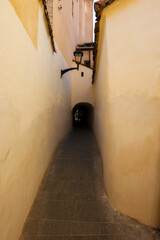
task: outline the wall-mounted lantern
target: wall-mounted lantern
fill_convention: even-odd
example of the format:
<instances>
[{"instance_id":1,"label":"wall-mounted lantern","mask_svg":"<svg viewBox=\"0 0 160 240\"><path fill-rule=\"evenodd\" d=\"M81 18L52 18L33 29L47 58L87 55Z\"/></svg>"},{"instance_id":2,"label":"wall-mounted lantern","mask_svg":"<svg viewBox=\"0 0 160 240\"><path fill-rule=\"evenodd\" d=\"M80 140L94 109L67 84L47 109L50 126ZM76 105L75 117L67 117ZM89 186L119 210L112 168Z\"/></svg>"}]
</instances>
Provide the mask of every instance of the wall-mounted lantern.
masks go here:
<instances>
[{"instance_id":1,"label":"wall-mounted lantern","mask_svg":"<svg viewBox=\"0 0 160 240\"><path fill-rule=\"evenodd\" d=\"M70 68L62 70L61 71L61 77L62 79L62 75L69 71L74 70L79 70L79 64L81 64L83 53L82 51L78 50L77 50L73 53L75 57L75 61L77 65L77 67L75 68Z\"/></svg>"}]
</instances>

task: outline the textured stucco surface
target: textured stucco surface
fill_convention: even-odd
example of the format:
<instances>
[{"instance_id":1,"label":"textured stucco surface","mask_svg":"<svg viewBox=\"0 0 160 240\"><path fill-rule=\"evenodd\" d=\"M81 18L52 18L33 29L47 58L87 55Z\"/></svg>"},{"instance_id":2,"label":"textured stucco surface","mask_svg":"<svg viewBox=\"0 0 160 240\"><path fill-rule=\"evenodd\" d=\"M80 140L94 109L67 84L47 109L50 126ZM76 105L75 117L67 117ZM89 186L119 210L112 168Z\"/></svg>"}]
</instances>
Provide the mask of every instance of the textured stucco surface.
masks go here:
<instances>
[{"instance_id":1,"label":"textured stucco surface","mask_svg":"<svg viewBox=\"0 0 160 240\"><path fill-rule=\"evenodd\" d=\"M26 30L34 45L37 48L38 29L38 22L39 4L39 0L20 0L22 1L16 0L9 0L13 6L15 10L15 11L24 27Z\"/></svg>"},{"instance_id":2,"label":"textured stucco surface","mask_svg":"<svg viewBox=\"0 0 160 240\"><path fill-rule=\"evenodd\" d=\"M58 143L69 130L71 126L70 85L69 76L65 75L63 79L60 78L60 69L68 67L65 61L57 46L57 55L53 53L42 4L40 4L38 38L38 50L33 46L32 42L9 1L2 0L0 7L1 34L0 39L1 48L0 53L0 117L0 198L0 240L18 240L21 231L25 220L33 201L40 182L44 174L46 168Z\"/></svg>"},{"instance_id":3,"label":"textured stucco surface","mask_svg":"<svg viewBox=\"0 0 160 240\"><path fill-rule=\"evenodd\" d=\"M159 146L160 142L160 51L160 2L156 0L125 0L121 1L116 1L111 5L103 10L100 22L99 45L98 51L97 68L95 83L95 130L103 162L105 183L109 198L116 208L123 213L144 223L156 227L160 227L160 162L159 160L160 150Z\"/></svg>"}]
</instances>

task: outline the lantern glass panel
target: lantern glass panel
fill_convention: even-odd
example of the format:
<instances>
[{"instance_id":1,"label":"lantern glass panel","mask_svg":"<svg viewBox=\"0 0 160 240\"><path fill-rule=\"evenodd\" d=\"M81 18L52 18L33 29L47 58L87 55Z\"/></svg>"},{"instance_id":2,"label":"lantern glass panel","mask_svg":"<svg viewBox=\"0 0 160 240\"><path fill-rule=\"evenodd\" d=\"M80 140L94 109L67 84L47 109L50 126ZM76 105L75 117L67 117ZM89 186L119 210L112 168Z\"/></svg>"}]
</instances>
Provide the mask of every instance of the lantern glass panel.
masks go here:
<instances>
[{"instance_id":1,"label":"lantern glass panel","mask_svg":"<svg viewBox=\"0 0 160 240\"><path fill-rule=\"evenodd\" d=\"M76 63L80 64L81 62L81 58L82 58L81 54L79 54L75 56L76 60L75 58Z\"/></svg>"},{"instance_id":2,"label":"lantern glass panel","mask_svg":"<svg viewBox=\"0 0 160 240\"><path fill-rule=\"evenodd\" d=\"M78 50L77 49L74 53L75 58L75 62L78 64L80 64L82 59L83 53L82 51Z\"/></svg>"}]
</instances>

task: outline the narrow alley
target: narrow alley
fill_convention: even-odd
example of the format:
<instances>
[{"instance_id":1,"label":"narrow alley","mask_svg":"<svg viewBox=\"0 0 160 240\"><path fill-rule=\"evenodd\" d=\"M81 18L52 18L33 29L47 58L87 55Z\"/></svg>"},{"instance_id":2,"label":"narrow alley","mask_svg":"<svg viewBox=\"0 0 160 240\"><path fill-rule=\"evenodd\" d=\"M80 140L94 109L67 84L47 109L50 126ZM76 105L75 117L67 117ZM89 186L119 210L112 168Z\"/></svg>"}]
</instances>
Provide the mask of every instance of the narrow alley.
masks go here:
<instances>
[{"instance_id":1,"label":"narrow alley","mask_svg":"<svg viewBox=\"0 0 160 240\"><path fill-rule=\"evenodd\" d=\"M122 215L115 210L110 203L107 198L103 181L102 168L99 152L97 148L95 139L93 133L89 130L84 128L80 129L72 130L59 145L49 166L40 187L36 198L27 219L20 239L23 240L135 240L148 240L157 239L154 232L151 228L139 223L136 221Z\"/></svg>"},{"instance_id":2,"label":"narrow alley","mask_svg":"<svg viewBox=\"0 0 160 240\"><path fill-rule=\"evenodd\" d=\"M0 21L1 25L0 40L0 194L0 240L160 240L160 0L18 0L2 0L0 6Z\"/></svg>"}]
</instances>

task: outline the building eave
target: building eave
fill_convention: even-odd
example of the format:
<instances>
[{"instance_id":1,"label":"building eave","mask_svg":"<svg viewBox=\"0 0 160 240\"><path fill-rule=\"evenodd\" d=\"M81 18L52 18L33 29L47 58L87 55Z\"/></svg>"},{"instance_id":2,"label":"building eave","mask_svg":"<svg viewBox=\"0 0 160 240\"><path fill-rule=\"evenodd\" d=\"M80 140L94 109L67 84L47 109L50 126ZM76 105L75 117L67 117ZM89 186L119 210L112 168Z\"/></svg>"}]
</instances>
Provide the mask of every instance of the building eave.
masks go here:
<instances>
[{"instance_id":1,"label":"building eave","mask_svg":"<svg viewBox=\"0 0 160 240\"><path fill-rule=\"evenodd\" d=\"M91 43L79 44L76 46L76 50L89 51L94 50L94 43L93 42Z\"/></svg>"},{"instance_id":2,"label":"building eave","mask_svg":"<svg viewBox=\"0 0 160 240\"><path fill-rule=\"evenodd\" d=\"M46 0L42 0L42 4L43 2L45 16L48 24L48 29L51 40L52 48L53 46L53 51L56 52L54 41L53 31L50 18L47 6L47 1Z\"/></svg>"},{"instance_id":3,"label":"building eave","mask_svg":"<svg viewBox=\"0 0 160 240\"><path fill-rule=\"evenodd\" d=\"M94 3L94 7L96 14L99 13L105 8L114 2L116 0L101 0L99 1Z\"/></svg>"}]
</instances>

